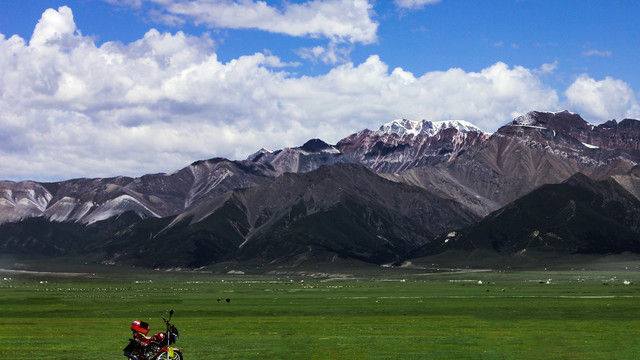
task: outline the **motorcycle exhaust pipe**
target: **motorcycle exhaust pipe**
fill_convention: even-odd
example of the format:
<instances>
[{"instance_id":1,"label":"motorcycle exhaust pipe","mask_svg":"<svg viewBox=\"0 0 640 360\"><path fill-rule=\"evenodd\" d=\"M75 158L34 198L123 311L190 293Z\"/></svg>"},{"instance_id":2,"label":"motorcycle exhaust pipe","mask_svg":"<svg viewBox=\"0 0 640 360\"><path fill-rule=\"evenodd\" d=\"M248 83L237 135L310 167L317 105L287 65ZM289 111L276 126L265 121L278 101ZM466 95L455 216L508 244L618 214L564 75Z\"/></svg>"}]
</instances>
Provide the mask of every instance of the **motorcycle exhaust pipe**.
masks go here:
<instances>
[{"instance_id":1,"label":"motorcycle exhaust pipe","mask_svg":"<svg viewBox=\"0 0 640 360\"><path fill-rule=\"evenodd\" d=\"M125 353L124 355L128 357L128 359L133 360L139 360L137 356L135 355L130 354L132 353Z\"/></svg>"}]
</instances>

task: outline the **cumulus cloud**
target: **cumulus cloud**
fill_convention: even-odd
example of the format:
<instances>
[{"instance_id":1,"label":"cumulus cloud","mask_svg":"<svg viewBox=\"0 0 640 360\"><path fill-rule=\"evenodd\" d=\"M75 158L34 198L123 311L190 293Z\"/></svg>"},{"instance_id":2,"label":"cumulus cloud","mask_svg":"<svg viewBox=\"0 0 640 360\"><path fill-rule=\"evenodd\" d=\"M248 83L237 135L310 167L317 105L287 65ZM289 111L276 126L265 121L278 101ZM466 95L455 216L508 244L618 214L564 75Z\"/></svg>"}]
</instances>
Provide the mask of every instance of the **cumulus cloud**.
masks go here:
<instances>
[{"instance_id":1,"label":"cumulus cloud","mask_svg":"<svg viewBox=\"0 0 640 360\"><path fill-rule=\"evenodd\" d=\"M161 9L154 13L155 19L174 25L188 20L198 25L204 25L211 28L253 29L295 36L306 36L331 39L337 41L368 44L376 41L378 23L371 19L372 5L368 0L312 0L301 3L284 2L281 7L272 6L263 1L241 0L222 0L216 1L194 0L145 0ZM106 0L113 3L123 5L140 6L142 0Z\"/></svg>"},{"instance_id":2,"label":"cumulus cloud","mask_svg":"<svg viewBox=\"0 0 640 360\"><path fill-rule=\"evenodd\" d=\"M634 92L628 84L621 80L608 77L602 80L598 81L585 74L581 74L569 87L565 93L569 106L576 111L583 113L585 117L594 119L597 123L614 118L620 119L626 117L638 117L638 101Z\"/></svg>"},{"instance_id":3,"label":"cumulus cloud","mask_svg":"<svg viewBox=\"0 0 640 360\"><path fill-rule=\"evenodd\" d=\"M59 41L72 36L76 34L76 30L71 9L67 7L61 7L58 12L51 8L45 11L35 28L30 43L31 46L41 46L46 44L49 42Z\"/></svg>"},{"instance_id":4,"label":"cumulus cloud","mask_svg":"<svg viewBox=\"0 0 640 360\"><path fill-rule=\"evenodd\" d=\"M497 63L475 73L456 68L417 75L399 68L392 69L375 54L360 64L344 63L319 76L298 76L287 71L293 66L268 53L258 53L242 56L225 63L218 60L215 43L206 35L197 37L178 32L173 34L150 30L140 39L129 44L107 42L99 46L77 30L69 7L44 12L29 42L15 35L8 38L0 34L0 126L0 179L24 179L49 180L85 176L140 175L153 172L168 172L182 168L193 161L218 156L241 160L261 147L276 149L300 145L309 139L318 137L331 143L364 128L374 129L397 117L434 120L461 119L470 121L487 131L493 131L516 116L535 109L560 110L558 94L541 80L542 74L554 70L554 64L543 65L540 70ZM565 94L572 105L588 109L590 114L599 110L580 98L601 99L605 111L631 111L636 104L627 85L611 78L598 83L585 76L577 80ZM612 108L606 107L612 93L627 96L628 101Z\"/></svg>"},{"instance_id":5,"label":"cumulus cloud","mask_svg":"<svg viewBox=\"0 0 640 360\"><path fill-rule=\"evenodd\" d=\"M316 62L320 61L326 64L347 63L354 44L370 44L377 41L378 23L372 19L373 11L373 3L367 0L313 0L297 3L283 1L280 6L273 6L264 1L240 0L103 0L115 5L136 8L148 5L147 13L154 21L171 26L180 26L187 22L218 29L253 29L298 37L324 38L329 40L328 45L311 48L301 48L295 51L301 58Z\"/></svg>"}]
</instances>

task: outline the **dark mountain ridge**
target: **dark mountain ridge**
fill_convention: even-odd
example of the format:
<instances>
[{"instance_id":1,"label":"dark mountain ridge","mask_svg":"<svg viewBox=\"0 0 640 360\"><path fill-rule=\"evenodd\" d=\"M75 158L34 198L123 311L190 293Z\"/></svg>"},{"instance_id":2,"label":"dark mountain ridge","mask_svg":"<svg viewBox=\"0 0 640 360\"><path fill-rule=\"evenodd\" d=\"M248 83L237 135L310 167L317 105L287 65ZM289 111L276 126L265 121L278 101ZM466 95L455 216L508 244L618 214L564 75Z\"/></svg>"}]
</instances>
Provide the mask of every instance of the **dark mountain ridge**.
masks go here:
<instances>
[{"instance_id":1,"label":"dark mountain ridge","mask_svg":"<svg viewBox=\"0 0 640 360\"><path fill-rule=\"evenodd\" d=\"M108 262L126 262L148 267L165 266L179 266L198 267L221 261L245 261L276 264L319 260L328 261L335 257L353 258L372 263L394 262L409 256L411 251L430 241L435 235L452 228L460 228L479 220L476 216L460 208L455 202L442 199L422 189L386 180L358 165L348 164L337 164L301 174L288 173L255 187L238 189L228 192L209 202L203 203L177 216L141 219L131 212L86 226L71 222L51 222L39 217L0 226L0 236L7 236L1 249L16 253L39 253L53 249L56 255L71 255L90 251ZM39 230L34 230L35 223Z\"/></svg>"},{"instance_id":2,"label":"dark mountain ridge","mask_svg":"<svg viewBox=\"0 0 640 360\"><path fill-rule=\"evenodd\" d=\"M87 224L106 219L132 210L142 218L151 217L164 217L174 215L235 188L254 186L278 175L276 171L268 165L244 161L242 162L217 158L209 160L195 162L189 166L171 174L150 174L137 178L123 177L88 179L75 179L52 183L39 183L30 181L18 182L0 181L0 223L17 221L31 217L43 217L56 221L75 221Z\"/></svg>"},{"instance_id":3,"label":"dark mountain ridge","mask_svg":"<svg viewBox=\"0 0 640 360\"><path fill-rule=\"evenodd\" d=\"M577 114L574 114L567 111L556 113L532 112L515 119L512 124L524 124L532 126L541 126L553 130L565 133L575 138L585 144L611 150L618 149L631 151L636 150L640 150L640 121L632 119L624 119L619 123L615 120L610 120L602 124L595 126L588 123Z\"/></svg>"},{"instance_id":4,"label":"dark mountain ridge","mask_svg":"<svg viewBox=\"0 0 640 360\"><path fill-rule=\"evenodd\" d=\"M339 141L336 147L339 151L347 155L352 161L362 164L378 173L395 173L426 165L433 165L450 162L470 148L487 140L488 135L478 131L463 132L455 128L445 128L430 136L419 134L415 135L411 134L402 136L395 133L389 134L365 130L352 135Z\"/></svg>"},{"instance_id":5,"label":"dark mountain ridge","mask_svg":"<svg viewBox=\"0 0 640 360\"><path fill-rule=\"evenodd\" d=\"M463 250L469 252L484 250L509 255L524 255L531 251L541 251L562 255L595 253L600 254L629 252L640 252L640 199L628 192L615 179L610 179L597 181L579 173L559 184L551 184L543 186L491 214L478 223L462 230L442 235L416 252L418 256L432 255L454 250Z\"/></svg>"}]
</instances>

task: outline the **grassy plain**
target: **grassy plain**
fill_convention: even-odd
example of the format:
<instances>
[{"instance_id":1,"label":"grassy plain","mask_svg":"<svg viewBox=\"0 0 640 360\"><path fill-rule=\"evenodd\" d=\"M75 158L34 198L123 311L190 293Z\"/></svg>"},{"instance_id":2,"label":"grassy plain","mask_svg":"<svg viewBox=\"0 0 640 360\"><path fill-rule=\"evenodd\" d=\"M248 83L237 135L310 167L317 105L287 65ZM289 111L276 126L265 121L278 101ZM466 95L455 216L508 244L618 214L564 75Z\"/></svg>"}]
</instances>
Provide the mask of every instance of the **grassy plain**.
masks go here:
<instances>
[{"instance_id":1,"label":"grassy plain","mask_svg":"<svg viewBox=\"0 0 640 360\"><path fill-rule=\"evenodd\" d=\"M328 273L283 271L258 274L238 275L209 272L172 272L106 267L78 267L68 274L55 273L0 272L0 355L6 359L124 359L122 351L130 335L129 324L136 319L150 322L152 332L163 330L161 318L171 308L175 310L173 321L180 331L179 345L187 360L224 359L635 359L640 352L640 276L637 262L610 264L586 269L461 271L422 269L342 268Z\"/></svg>"}]
</instances>

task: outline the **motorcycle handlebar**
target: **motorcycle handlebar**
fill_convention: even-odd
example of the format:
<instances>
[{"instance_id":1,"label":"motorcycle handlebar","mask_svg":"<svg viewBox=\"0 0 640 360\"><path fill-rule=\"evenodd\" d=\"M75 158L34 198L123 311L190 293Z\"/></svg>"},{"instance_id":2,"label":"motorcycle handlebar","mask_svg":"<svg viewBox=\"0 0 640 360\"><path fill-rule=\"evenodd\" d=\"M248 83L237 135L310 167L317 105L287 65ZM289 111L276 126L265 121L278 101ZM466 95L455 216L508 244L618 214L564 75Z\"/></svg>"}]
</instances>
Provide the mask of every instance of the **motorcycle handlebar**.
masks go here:
<instances>
[{"instance_id":1,"label":"motorcycle handlebar","mask_svg":"<svg viewBox=\"0 0 640 360\"><path fill-rule=\"evenodd\" d=\"M166 325L169 325L169 323L174 312L172 308L169 312L170 316L169 320L168 320L163 316L162 318Z\"/></svg>"}]
</instances>

